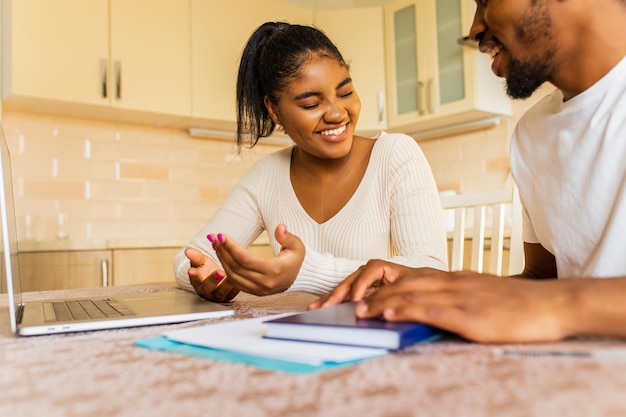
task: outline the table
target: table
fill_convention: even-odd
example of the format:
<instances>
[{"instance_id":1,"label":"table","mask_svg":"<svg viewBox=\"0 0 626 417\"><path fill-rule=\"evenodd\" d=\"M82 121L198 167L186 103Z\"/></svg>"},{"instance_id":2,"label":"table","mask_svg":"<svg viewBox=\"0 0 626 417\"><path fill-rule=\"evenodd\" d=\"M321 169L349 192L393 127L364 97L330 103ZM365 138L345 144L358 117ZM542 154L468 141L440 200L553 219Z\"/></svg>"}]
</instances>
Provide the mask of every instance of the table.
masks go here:
<instances>
[{"instance_id":1,"label":"table","mask_svg":"<svg viewBox=\"0 0 626 417\"><path fill-rule=\"evenodd\" d=\"M242 364L222 362L139 348L132 343L137 339L159 335L166 330L291 311L302 311L316 297L303 293L285 293L266 297L239 294L232 303L236 310L236 316L190 323L35 337L15 337L10 332L6 294L0 295L0 416L44 416L48 417L101 416L227 416L254 417L363 416L398 417L421 416L520 416L626 416L626 361L576 358L513 357L494 355L493 346L470 343L453 338L411 347L401 352L312 375L299 375L269 371ZM164 291L174 288L170 283L93 289L24 293L24 301L56 296L76 296ZM602 348L626 344L608 340L576 340L557 344Z\"/></svg>"}]
</instances>

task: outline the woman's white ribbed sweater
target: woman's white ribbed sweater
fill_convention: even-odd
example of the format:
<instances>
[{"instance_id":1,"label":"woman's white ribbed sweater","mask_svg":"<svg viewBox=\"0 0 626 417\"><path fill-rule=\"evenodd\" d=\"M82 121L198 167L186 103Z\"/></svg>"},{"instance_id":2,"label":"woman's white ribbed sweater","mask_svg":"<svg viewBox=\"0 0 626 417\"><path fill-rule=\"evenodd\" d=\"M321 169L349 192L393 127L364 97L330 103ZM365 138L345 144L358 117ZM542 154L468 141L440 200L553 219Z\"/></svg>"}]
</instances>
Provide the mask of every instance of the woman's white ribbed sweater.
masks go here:
<instances>
[{"instance_id":1,"label":"woman's white ribbed sweater","mask_svg":"<svg viewBox=\"0 0 626 417\"><path fill-rule=\"evenodd\" d=\"M365 173L361 183L348 203L332 218L321 224L313 220L301 206L290 182L290 163L292 148L283 149L262 159L244 175L221 207L205 226L185 247L195 247L210 256L220 265L211 244L206 237L208 233L225 233L245 247L254 241L263 230L267 230L273 252L277 254L281 246L274 240L274 230L278 224L285 223L290 232L298 236L306 245L306 254L299 273L289 290L299 290L321 295L330 291L344 278L371 259L384 259L410 266L425 266L447 270L447 247L441 207L435 182L429 165L420 148L412 138L403 134L390 134L382 132L377 138ZM176 279L180 287L192 291L187 272L190 263L183 253L184 247L176 256L174 264Z\"/></svg>"}]
</instances>

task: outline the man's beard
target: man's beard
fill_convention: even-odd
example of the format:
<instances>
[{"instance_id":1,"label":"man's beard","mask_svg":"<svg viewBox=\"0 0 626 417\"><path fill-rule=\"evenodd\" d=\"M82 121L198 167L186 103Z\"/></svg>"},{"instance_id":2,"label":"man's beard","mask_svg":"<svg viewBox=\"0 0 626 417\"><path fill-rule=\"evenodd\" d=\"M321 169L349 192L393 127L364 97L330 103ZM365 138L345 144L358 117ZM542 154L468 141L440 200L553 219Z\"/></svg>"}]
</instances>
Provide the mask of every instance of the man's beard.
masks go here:
<instances>
[{"instance_id":1,"label":"man's beard","mask_svg":"<svg viewBox=\"0 0 626 417\"><path fill-rule=\"evenodd\" d=\"M552 64L556 52L554 45L553 23L544 1L533 0L531 9L522 20L517 30L518 40L526 44L528 48L536 52L529 61L522 62L518 59L511 57L506 78L506 84L507 94L514 99L524 99L530 97L544 82L548 81L549 75L553 71Z\"/></svg>"},{"instance_id":2,"label":"man's beard","mask_svg":"<svg viewBox=\"0 0 626 417\"><path fill-rule=\"evenodd\" d=\"M548 80L549 66L548 62L550 57L544 57L544 59L538 59L534 62L523 62L514 58L511 58L506 79L506 85L507 95L514 99L524 99L530 97L542 84Z\"/></svg>"}]
</instances>

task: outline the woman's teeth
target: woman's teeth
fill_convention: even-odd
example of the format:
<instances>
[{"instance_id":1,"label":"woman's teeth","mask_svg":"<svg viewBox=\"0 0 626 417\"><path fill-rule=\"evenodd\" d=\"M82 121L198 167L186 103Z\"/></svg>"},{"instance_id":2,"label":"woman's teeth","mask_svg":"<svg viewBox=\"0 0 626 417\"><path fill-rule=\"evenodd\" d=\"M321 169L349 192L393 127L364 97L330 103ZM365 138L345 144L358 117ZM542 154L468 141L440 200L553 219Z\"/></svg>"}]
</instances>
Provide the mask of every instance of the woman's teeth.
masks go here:
<instances>
[{"instance_id":1,"label":"woman's teeth","mask_svg":"<svg viewBox=\"0 0 626 417\"><path fill-rule=\"evenodd\" d=\"M346 128L346 125L344 125L340 127L335 129L323 131L319 133L322 135L335 136L340 134L344 132Z\"/></svg>"}]
</instances>

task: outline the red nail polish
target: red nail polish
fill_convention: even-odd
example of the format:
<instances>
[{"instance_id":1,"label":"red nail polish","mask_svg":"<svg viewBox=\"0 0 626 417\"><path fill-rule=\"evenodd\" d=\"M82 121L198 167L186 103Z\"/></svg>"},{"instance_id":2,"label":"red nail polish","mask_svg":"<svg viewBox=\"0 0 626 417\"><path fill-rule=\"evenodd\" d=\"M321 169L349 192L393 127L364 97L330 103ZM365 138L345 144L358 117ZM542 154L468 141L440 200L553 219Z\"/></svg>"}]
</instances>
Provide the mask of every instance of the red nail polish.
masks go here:
<instances>
[{"instance_id":1,"label":"red nail polish","mask_svg":"<svg viewBox=\"0 0 626 417\"><path fill-rule=\"evenodd\" d=\"M214 243L214 238L210 233L208 236L207 234L207 239L212 243Z\"/></svg>"},{"instance_id":2,"label":"red nail polish","mask_svg":"<svg viewBox=\"0 0 626 417\"><path fill-rule=\"evenodd\" d=\"M224 238L223 234L219 233L217 236L218 240L222 243L226 242L225 241L225 236Z\"/></svg>"},{"instance_id":3,"label":"red nail polish","mask_svg":"<svg viewBox=\"0 0 626 417\"><path fill-rule=\"evenodd\" d=\"M221 281L224 277L220 272L215 272L215 278L217 281Z\"/></svg>"}]
</instances>

